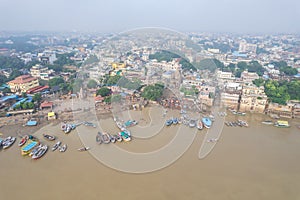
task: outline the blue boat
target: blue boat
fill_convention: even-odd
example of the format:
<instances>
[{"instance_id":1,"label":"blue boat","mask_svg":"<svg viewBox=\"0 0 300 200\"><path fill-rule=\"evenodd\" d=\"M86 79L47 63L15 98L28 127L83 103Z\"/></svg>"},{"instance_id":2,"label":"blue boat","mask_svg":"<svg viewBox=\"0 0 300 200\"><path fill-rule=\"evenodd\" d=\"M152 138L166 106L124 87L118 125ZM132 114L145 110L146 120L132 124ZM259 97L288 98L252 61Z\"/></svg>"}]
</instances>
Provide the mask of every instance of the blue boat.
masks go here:
<instances>
[{"instance_id":1,"label":"blue boat","mask_svg":"<svg viewBox=\"0 0 300 200\"><path fill-rule=\"evenodd\" d=\"M211 119L207 117L203 117L202 120L204 127L209 128L211 127L212 123Z\"/></svg>"},{"instance_id":2,"label":"blue boat","mask_svg":"<svg viewBox=\"0 0 300 200\"><path fill-rule=\"evenodd\" d=\"M172 121L174 120L170 119L168 120L167 120L165 124L167 125L165 126L169 126L174 122Z\"/></svg>"},{"instance_id":3,"label":"blue boat","mask_svg":"<svg viewBox=\"0 0 300 200\"><path fill-rule=\"evenodd\" d=\"M172 121L173 124L178 124L178 119L177 118L173 118Z\"/></svg>"}]
</instances>

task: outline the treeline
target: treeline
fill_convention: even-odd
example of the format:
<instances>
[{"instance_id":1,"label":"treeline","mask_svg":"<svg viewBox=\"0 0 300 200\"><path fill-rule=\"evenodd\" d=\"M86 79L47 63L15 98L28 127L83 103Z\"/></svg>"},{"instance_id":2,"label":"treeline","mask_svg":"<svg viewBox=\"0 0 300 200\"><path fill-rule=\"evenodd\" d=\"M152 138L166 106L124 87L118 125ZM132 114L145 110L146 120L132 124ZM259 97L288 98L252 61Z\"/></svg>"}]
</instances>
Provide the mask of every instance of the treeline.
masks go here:
<instances>
[{"instance_id":1,"label":"treeline","mask_svg":"<svg viewBox=\"0 0 300 200\"><path fill-rule=\"evenodd\" d=\"M287 81L282 81L268 80L266 81L260 78L253 81L253 83L257 86L264 86L265 92L271 102L278 103L282 105L286 104L288 100L300 100L300 82L299 80Z\"/></svg>"}]
</instances>

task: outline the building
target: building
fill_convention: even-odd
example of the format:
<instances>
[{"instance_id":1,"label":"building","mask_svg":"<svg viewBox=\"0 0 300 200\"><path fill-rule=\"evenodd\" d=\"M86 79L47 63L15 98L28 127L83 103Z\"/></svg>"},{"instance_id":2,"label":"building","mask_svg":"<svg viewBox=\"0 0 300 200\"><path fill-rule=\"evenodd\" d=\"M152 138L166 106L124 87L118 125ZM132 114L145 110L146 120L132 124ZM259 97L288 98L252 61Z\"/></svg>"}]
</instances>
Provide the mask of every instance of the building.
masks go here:
<instances>
[{"instance_id":1,"label":"building","mask_svg":"<svg viewBox=\"0 0 300 200\"><path fill-rule=\"evenodd\" d=\"M241 78L244 83L248 83L252 84L253 80L258 79L259 79L259 77L257 73L253 72L249 72L246 70L247 71L243 71L241 74Z\"/></svg>"},{"instance_id":2,"label":"building","mask_svg":"<svg viewBox=\"0 0 300 200\"><path fill-rule=\"evenodd\" d=\"M45 80L49 80L50 79L50 75L54 72L53 70L49 70L48 67L46 67L38 64L34 66L33 65L31 69L30 68L30 72L31 76Z\"/></svg>"},{"instance_id":3,"label":"building","mask_svg":"<svg viewBox=\"0 0 300 200\"><path fill-rule=\"evenodd\" d=\"M39 84L38 79L29 75L23 75L18 77L17 77L13 80L8 82L7 84L9 85L11 91L15 93L17 92L19 93L26 92L31 89L35 87L39 86Z\"/></svg>"},{"instance_id":4,"label":"building","mask_svg":"<svg viewBox=\"0 0 300 200\"><path fill-rule=\"evenodd\" d=\"M201 106L201 104L203 104L210 107L213 106L214 99L215 93L215 87L209 86L202 86L199 90L199 92L198 99L200 103L200 108Z\"/></svg>"},{"instance_id":5,"label":"building","mask_svg":"<svg viewBox=\"0 0 300 200\"><path fill-rule=\"evenodd\" d=\"M224 88L224 90L221 94L221 104L226 107L229 108L236 110L240 109L239 108L240 98L242 91L242 86L238 83L227 83Z\"/></svg>"},{"instance_id":6,"label":"building","mask_svg":"<svg viewBox=\"0 0 300 200\"><path fill-rule=\"evenodd\" d=\"M239 52L250 53L256 53L257 47L257 45L256 44L252 44L245 42L247 41L242 41L241 43L240 41L239 48Z\"/></svg>"},{"instance_id":7,"label":"building","mask_svg":"<svg viewBox=\"0 0 300 200\"><path fill-rule=\"evenodd\" d=\"M248 84L243 86L241 98L240 102L240 106L239 110L242 112L250 111L251 112L264 113L266 105L268 100L267 96L264 91L264 86L258 87L252 84Z\"/></svg>"},{"instance_id":8,"label":"building","mask_svg":"<svg viewBox=\"0 0 300 200\"><path fill-rule=\"evenodd\" d=\"M38 60L43 64L53 64L55 60L56 61L57 60L56 55L54 52L50 52L46 51L42 53L39 53L38 56Z\"/></svg>"},{"instance_id":9,"label":"building","mask_svg":"<svg viewBox=\"0 0 300 200\"><path fill-rule=\"evenodd\" d=\"M281 105L277 103L269 103L267 110L267 113L271 115L276 115L282 117L288 118L292 118L293 116L293 104Z\"/></svg>"}]
</instances>

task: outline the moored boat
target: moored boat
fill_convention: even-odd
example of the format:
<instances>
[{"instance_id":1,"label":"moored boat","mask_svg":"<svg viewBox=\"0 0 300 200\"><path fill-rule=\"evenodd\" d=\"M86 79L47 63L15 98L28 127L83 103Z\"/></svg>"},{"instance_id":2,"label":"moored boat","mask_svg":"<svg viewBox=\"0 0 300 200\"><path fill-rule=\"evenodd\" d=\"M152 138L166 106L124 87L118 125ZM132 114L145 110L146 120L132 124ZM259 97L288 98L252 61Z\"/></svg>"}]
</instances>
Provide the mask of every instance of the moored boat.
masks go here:
<instances>
[{"instance_id":1,"label":"moored boat","mask_svg":"<svg viewBox=\"0 0 300 200\"><path fill-rule=\"evenodd\" d=\"M173 122L173 120L172 119L168 119L165 124L167 125L165 126L170 126Z\"/></svg>"},{"instance_id":2,"label":"moored boat","mask_svg":"<svg viewBox=\"0 0 300 200\"><path fill-rule=\"evenodd\" d=\"M81 152L83 151L86 151L90 149L89 147L82 147L77 150Z\"/></svg>"},{"instance_id":3,"label":"moored boat","mask_svg":"<svg viewBox=\"0 0 300 200\"><path fill-rule=\"evenodd\" d=\"M102 139L104 144L106 144L110 143L111 139L110 141L110 137L108 133L107 132L103 132L102 135Z\"/></svg>"},{"instance_id":4,"label":"moored boat","mask_svg":"<svg viewBox=\"0 0 300 200\"><path fill-rule=\"evenodd\" d=\"M131 137L124 131L122 131L118 134L121 136L124 141L130 141L131 139Z\"/></svg>"},{"instance_id":5,"label":"moored boat","mask_svg":"<svg viewBox=\"0 0 300 200\"><path fill-rule=\"evenodd\" d=\"M275 122L274 126L282 128L286 128L290 127L289 123L287 122L289 121L277 120L279 121Z\"/></svg>"},{"instance_id":6,"label":"moored boat","mask_svg":"<svg viewBox=\"0 0 300 200\"><path fill-rule=\"evenodd\" d=\"M116 139L114 135L110 135L109 133L110 139L110 141L113 143L117 142L116 141Z\"/></svg>"},{"instance_id":7,"label":"moored boat","mask_svg":"<svg viewBox=\"0 0 300 200\"><path fill-rule=\"evenodd\" d=\"M114 135L116 139L116 141L121 142L122 141L122 137L120 135L116 134L117 135Z\"/></svg>"},{"instance_id":8,"label":"moored boat","mask_svg":"<svg viewBox=\"0 0 300 200\"><path fill-rule=\"evenodd\" d=\"M59 141L53 145L52 150L53 151L54 151L61 145L61 141Z\"/></svg>"},{"instance_id":9,"label":"moored boat","mask_svg":"<svg viewBox=\"0 0 300 200\"><path fill-rule=\"evenodd\" d=\"M46 145L42 145L36 153L32 155L32 159L38 159L42 157L47 152L48 148L48 146Z\"/></svg>"},{"instance_id":10,"label":"moored boat","mask_svg":"<svg viewBox=\"0 0 300 200\"><path fill-rule=\"evenodd\" d=\"M44 145L40 144L38 146L34 147L30 153L29 152L29 156L31 156L37 152L40 148L41 147Z\"/></svg>"},{"instance_id":11,"label":"moored boat","mask_svg":"<svg viewBox=\"0 0 300 200\"><path fill-rule=\"evenodd\" d=\"M96 141L99 145L100 144L104 141L102 141L102 136L101 132L98 132L97 136L96 137Z\"/></svg>"},{"instance_id":12,"label":"moored boat","mask_svg":"<svg viewBox=\"0 0 300 200\"><path fill-rule=\"evenodd\" d=\"M65 152L67 149L67 144L65 144L63 145L58 147L60 152Z\"/></svg>"},{"instance_id":13,"label":"moored boat","mask_svg":"<svg viewBox=\"0 0 300 200\"><path fill-rule=\"evenodd\" d=\"M29 137L30 136L26 135L22 137L18 144L19 147L23 146L27 141L29 138Z\"/></svg>"},{"instance_id":14,"label":"moored boat","mask_svg":"<svg viewBox=\"0 0 300 200\"><path fill-rule=\"evenodd\" d=\"M51 135L45 134L43 134L43 137L50 141L54 141L56 138L56 137Z\"/></svg>"},{"instance_id":15,"label":"moored boat","mask_svg":"<svg viewBox=\"0 0 300 200\"><path fill-rule=\"evenodd\" d=\"M16 137L9 136L2 141L2 145L3 149L6 149L13 145L16 140Z\"/></svg>"},{"instance_id":16,"label":"moored boat","mask_svg":"<svg viewBox=\"0 0 300 200\"><path fill-rule=\"evenodd\" d=\"M209 128L211 127L212 123L212 122L209 118L205 117L203 117L202 120L204 127Z\"/></svg>"},{"instance_id":17,"label":"moored boat","mask_svg":"<svg viewBox=\"0 0 300 200\"><path fill-rule=\"evenodd\" d=\"M21 154L24 155L24 156L29 154L39 143L40 142L29 139L22 149L21 150Z\"/></svg>"},{"instance_id":18,"label":"moored boat","mask_svg":"<svg viewBox=\"0 0 300 200\"><path fill-rule=\"evenodd\" d=\"M192 128L196 126L196 121L193 119L192 118L189 122L189 127Z\"/></svg>"},{"instance_id":19,"label":"moored boat","mask_svg":"<svg viewBox=\"0 0 300 200\"><path fill-rule=\"evenodd\" d=\"M198 130L202 130L203 128L203 124L200 118L197 123L197 126Z\"/></svg>"},{"instance_id":20,"label":"moored boat","mask_svg":"<svg viewBox=\"0 0 300 200\"><path fill-rule=\"evenodd\" d=\"M173 117L172 122L174 125L178 124L178 118L174 118Z\"/></svg>"},{"instance_id":21,"label":"moored boat","mask_svg":"<svg viewBox=\"0 0 300 200\"><path fill-rule=\"evenodd\" d=\"M273 121L271 120L266 120L261 123L268 125L272 125L273 123Z\"/></svg>"}]
</instances>

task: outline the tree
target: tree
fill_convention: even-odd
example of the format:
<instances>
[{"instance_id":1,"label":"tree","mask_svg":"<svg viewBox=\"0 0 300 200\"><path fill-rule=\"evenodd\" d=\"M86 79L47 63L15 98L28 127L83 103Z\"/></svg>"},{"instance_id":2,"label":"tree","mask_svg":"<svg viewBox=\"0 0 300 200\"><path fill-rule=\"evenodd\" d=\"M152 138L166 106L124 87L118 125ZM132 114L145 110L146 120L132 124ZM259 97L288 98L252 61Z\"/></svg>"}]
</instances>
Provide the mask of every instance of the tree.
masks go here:
<instances>
[{"instance_id":1,"label":"tree","mask_svg":"<svg viewBox=\"0 0 300 200\"><path fill-rule=\"evenodd\" d=\"M163 86L159 84L154 84L156 85L149 85L144 88L142 92L142 97L146 98L146 99L155 101L156 100L160 99L163 94L163 92L164 86Z\"/></svg>"},{"instance_id":2,"label":"tree","mask_svg":"<svg viewBox=\"0 0 300 200\"><path fill-rule=\"evenodd\" d=\"M109 85L116 85L121 78L121 76L120 75L116 75L114 76L110 76L107 81L106 84Z\"/></svg>"},{"instance_id":3,"label":"tree","mask_svg":"<svg viewBox=\"0 0 300 200\"><path fill-rule=\"evenodd\" d=\"M34 93L33 100L35 102L39 102L37 103L41 102L41 100L42 98L40 93L36 93L35 95Z\"/></svg>"},{"instance_id":4,"label":"tree","mask_svg":"<svg viewBox=\"0 0 300 200\"><path fill-rule=\"evenodd\" d=\"M90 79L87 84L87 86L89 89L94 88L98 87L97 86L97 82L93 79Z\"/></svg>"},{"instance_id":5,"label":"tree","mask_svg":"<svg viewBox=\"0 0 300 200\"><path fill-rule=\"evenodd\" d=\"M22 92L22 98L27 98L27 96L26 92Z\"/></svg>"},{"instance_id":6,"label":"tree","mask_svg":"<svg viewBox=\"0 0 300 200\"><path fill-rule=\"evenodd\" d=\"M254 84L258 87L262 86L264 84L264 80L261 78L253 80L253 84Z\"/></svg>"},{"instance_id":7,"label":"tree","mask_svg":"<svg viewBox=\"0 0 300 200\"><path fill-rule=\"evenodd\" d=\"M54 77L56 78L50 79L48 83L50 87L57 86L65 82L63 78L61 77Z\"/></svg>"},{"instance_id":8,"label":"tree","mask_svg":"<svg viewBox=\"0 0 300 200\"><path fill-rule=\"evenodd\" d=\"M106 87L103 87L99 89L96 93L96 94L101 96L104 97L109 96L111 94L111 90L110 89Z\"/></svg>"}]
</instances>

